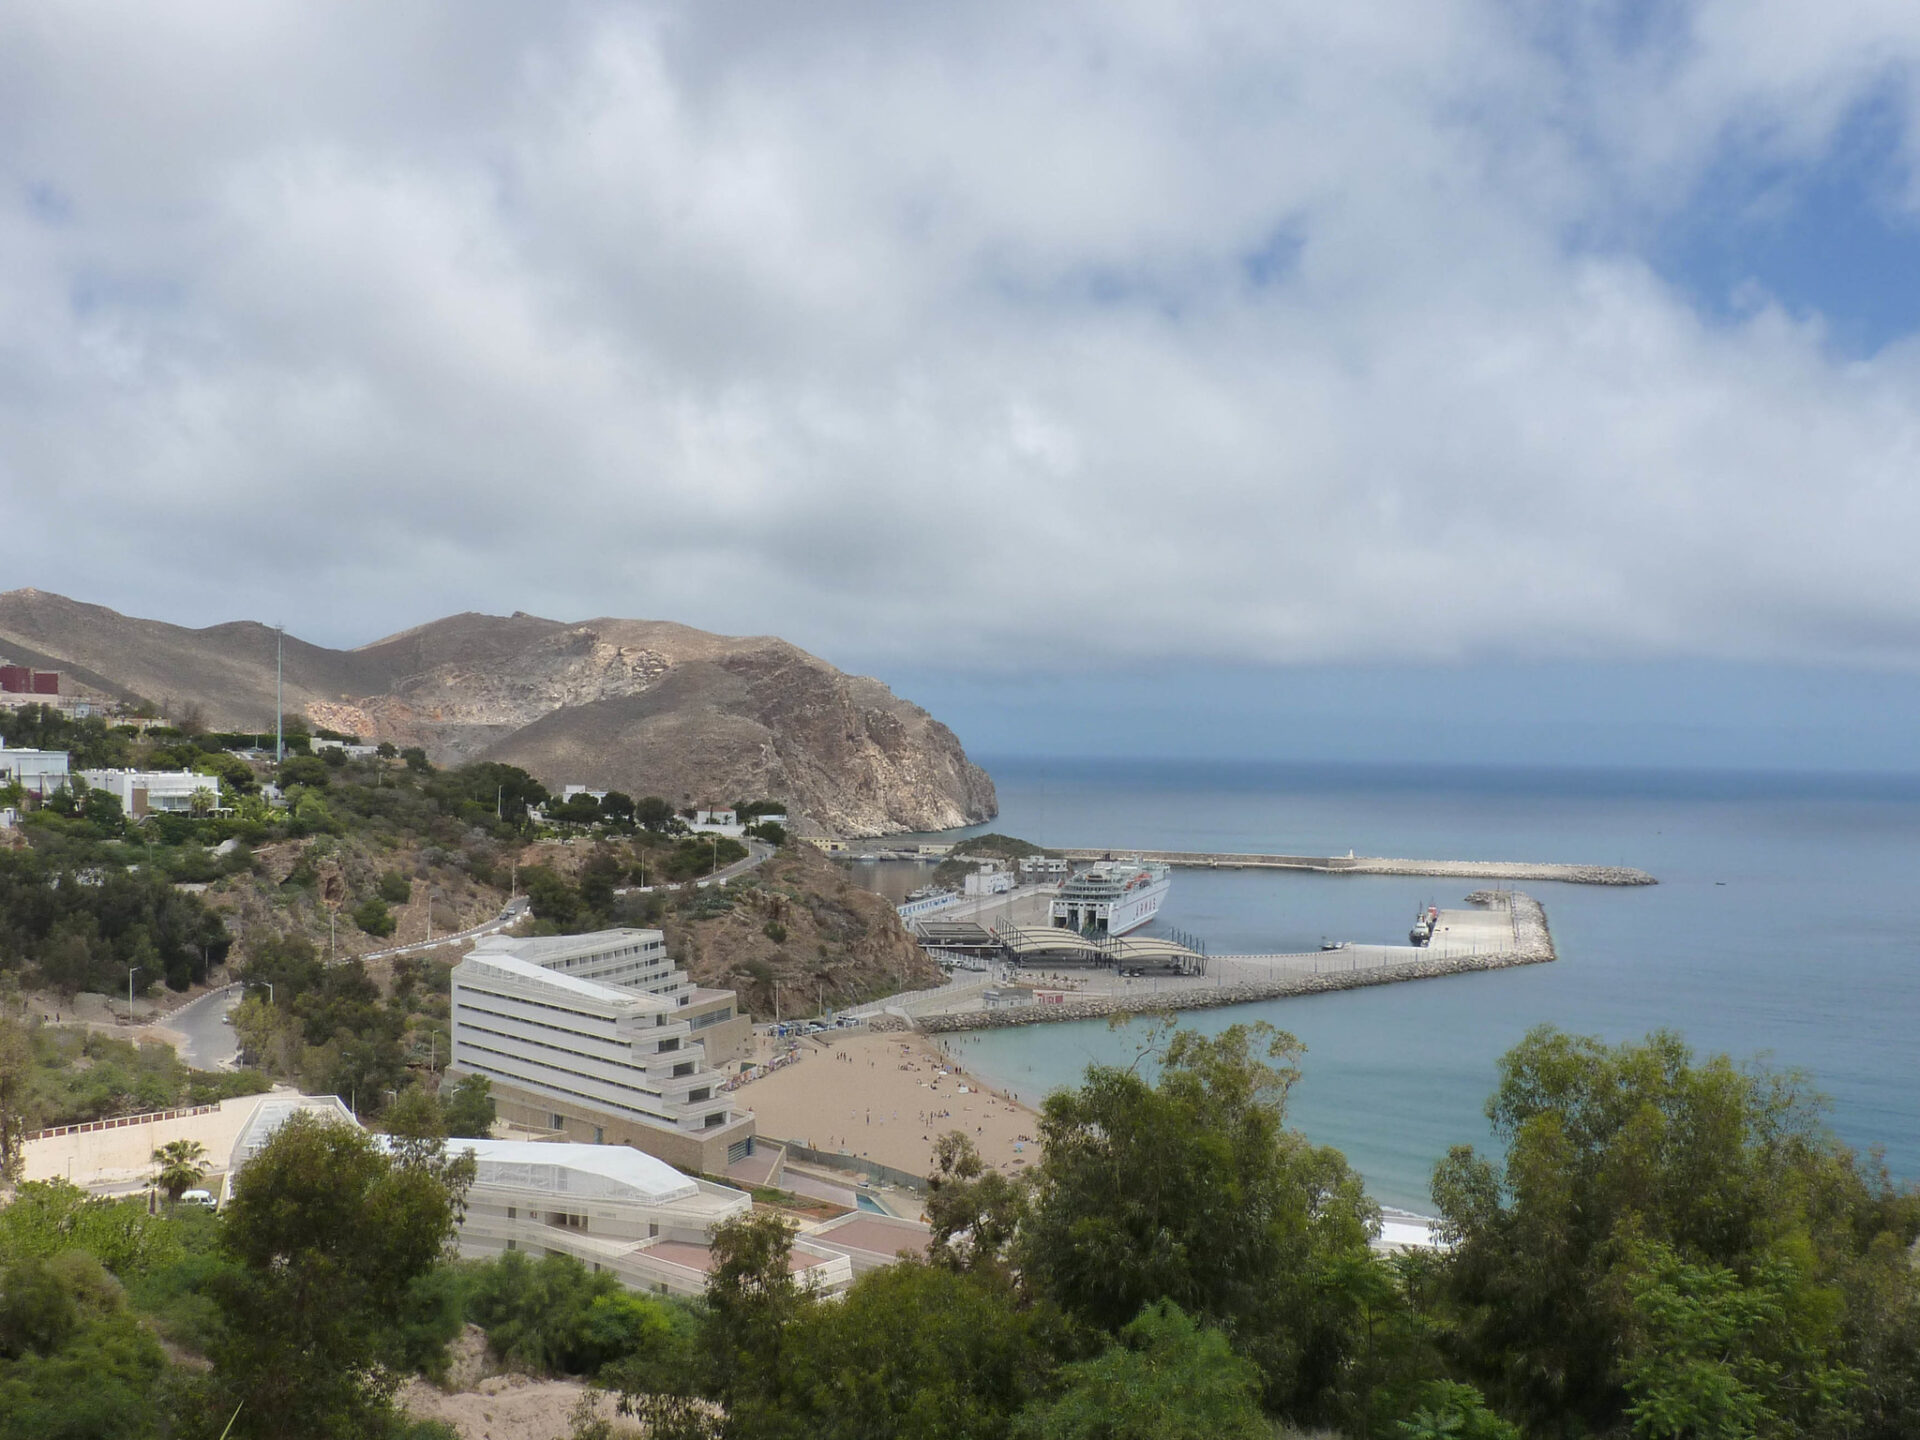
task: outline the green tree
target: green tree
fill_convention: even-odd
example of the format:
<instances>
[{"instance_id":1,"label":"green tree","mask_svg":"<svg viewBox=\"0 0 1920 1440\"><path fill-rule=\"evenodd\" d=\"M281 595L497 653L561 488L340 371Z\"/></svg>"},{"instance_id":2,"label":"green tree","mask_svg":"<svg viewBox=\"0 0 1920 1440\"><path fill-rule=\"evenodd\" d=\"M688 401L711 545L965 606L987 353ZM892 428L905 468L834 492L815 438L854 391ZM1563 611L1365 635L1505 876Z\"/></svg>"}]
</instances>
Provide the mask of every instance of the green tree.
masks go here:
<instances>
[{"instance_id":1,"label":"green tree","mask_svg":"<svg viewBox=\"0 0 1920 1440\"><path fill-rule=\"evenodd\" d=\"M1101 1356L1064 1367L1058 1395L1023 1412L1013 1432L1021 1440L1268 1440L1274 1430L1260 1408L1260 1376L1256 1367L1236 1354L1220 1330L1200 1325L1167 1300L1145 1309Z\"/></svg>"},{"instance_id":2,"label":"green tree","mask_svg":"<svg viewBox=\"0 0 1920 1440\"><path fill-rule=\"evenodd\" d=\"M1906 1251L1920 1231L1920 1201L1863 1172L1821 1125L1819 1107L1796 1076L1738 1067L1723 1056L1701 1062L1671 1033L1616 1047L1543 1027L1506 1055L1487 1111L1506 1154L1500 1167L1461 1146L1437 1168L1433 1189L1452 1247L1440 1273L1448 1317L1458 1329L1456 1349L1471 1374L1508 1415L1540 1434L1608 1432L1636 1422L1646 1434L1736 1433L1751 1420L1757 1434L1895 1434L1913 1418L1905 1400L1878 1400L1912 1392L1880 1368L1905 1352L1866 1337L1900 1335L1920 1293Z\"/></svg>"},{"instance_id":3,"label":"green tree","mask_svg":"<svg viewBox=\"0 0 1920 1440\"><path fill-rule=\"evenodd\" d=\"M929 1178L926 1214L932 1233L928 1257L934 1264L953 1269L978 1271L1006 1269L1008 1252L1026 1212L1027 1193L1023 1184L985 1165L969 1137L955 1130L936 1139L934 1174Z\"/></svg>"},{"instance_id":4,"label":"green tree","mask_svg":"<svg viewBox=\"0 0 1920 1440\"><path fill-rule=\"evenodd\" d=\"M378 937L390 936L396 928L396 922L385 900L377 894L364 899L351 913L355 924L365 933Z\"/></svg>"},{"instance_id":5,"label":"green tree","mask_svg":"<svg viewBox=\"0 0 1920 1440\"><path fill-rule=\"evenodd\" d=\"M611 1273L591 1273L576 1257L555 1253L533 1261L520 1252L510 1252L473 1270L467 1313L487 1334L489 1347L499 1359L518 1368L554 1375L595 1375L611 1362L624 1359L658 1367L664 1355L686 1346L688 1339L666 1303L626 1290Z\"/></svg>"},{"instance_id":6,"label":"green tree","mask_svg":"<svg viewBox=\"0 0 1920 1440\"><path fill-rule=\"evenodd\" d=\"M155 1166L155 1183L166 1195L169 1204L176 1204L185 1191L195 1186L205 1174L206 1148L198 1142L186 1139L178 1139L166 1143L152 1152L152 1160Z\"/></svg>"},{"instance_id":7,"label":"green tree","mask_svg":"<svg viewBox=\"0 0 1920 1440\"><path fill-rule=\"evenodd\" d=\"M634 819L638 825L650 831L665 832L673 829L677 818L671 804L659 796L646 796L634 803Z\"/></svg>"},{"instance_id":8,"label":"green tree","mask_svg":"<svg viewBox=\"0 0 1920 1440\"><path fill-rule=\"evenodd\" d=\"M278 782L283 789L298 785L324 790L330 783L331 777L329 769L322 759L310 755L294 755L282 762L278 774Z\"/></svg>"},{"instance_id":9,"label":"green tree","mask_svg":"<svg viewBox=\"0 0 1920 1440\"><path fill-rule=\"evenodd\" d=\"M1039 1392L1054 1363L1054 1351L1062 1342L1052 1311L1023 1306L1003 1277L970 1275L906 1261L861 1276L839 1303L808 1308L784 1330L774 1403L753 1405L740 1412L748 1434L801 1437L830 1434L852 1440L943 1440L951 1435L991 1440L1008 1435L1014 1415Z\"/></svg>"},{"instance_id":10,"label":"green tree","mask_svg":"<svg viewBox=\"0 0 1920 1440\"><path fill-rule=\"evenodd\" d=\"M1378 1213L1339 1152L1314 1147L1284 1126L1284 1105L1302 1048L1294 1038L1264 1025L1233 1026L1213 1037L1177 1030L1166 1044L1157 1085L1131 1070L1090 1066L1081 1088L1048 1097L1040 1123L1045 1147L1016 1256L1032 1288L1089 1325L1115 1334L1145 1307L1166 1298L1199 1319L1230 1328L1265 1376L1267 1405L1302 1420L1318 1420L1337 1410L1344 1375L1362 1340L1351 1328L1351 1308L1331 1302L1321 1279L1343 1258L1364 1256Z\"/></svg>"},{"instance_id":11,"label":"green tree","mask_svg":"<svg viewBox=\"0 0 1920 1440\"><path fill-rule=\"evenodd\" d=\"M164 1434L160 1384L168 1366L157 1341L130 1311L121 1284L90 1255L70 1249L53 1257L12 1255L0 1260L0 1440L143 1440Z\"/></svg>"},{"instance_id":12,"label":"green tree","mask_svg":"<svg viewBox=\"0 0 1920 1440\"><path fill-rule=\"evenodd\" d=\"M223 1228L223 1244L237 1266L223 1281L221 1300L228 1319L213 1350L217 1379L240 1409L234 1436L351 1437L379 1434L392 1423L395 1376L380 1364L384 1328L400 1308L411 1284L438 1262L454 1232L458 1204L472 1170L406 1163L383 1152L365 1132L303 1113L288 1120L239 1174Z\"/></svg>"},{"instance_id":13,"label":"green tree","mask_svg":"<svg viewBox=\"0 0 1920 1440\"><path fill-rule=\"evenodd\" d=\"M715 1227L710 1240L713 1266L709 1273L700 1341L709 1393L727 1408L740 1434L764 1434L777 1424L779 1388L788 1334L819 1302L796 1281L788 1264L795 1227L779 1214L769 1212L736 1218Z\"/></svg>"},{"instance_id":14,"label":"green tree","mask_svg":"<svg viewBox=\"0 0 1920 1440\"><path fill-rule=\"evenodd\" d=\"M412 883L409 877L397 870L383 872L378 882L377 892L380 898L390 904L404 904L411 900Z\"/></svg>"},{"instance_id":15,"label":"green tree","mask_svg":"<svg viewBox=\"0 0 1920 1440\"><path fill-rule=\"evenodd\" d=\"M27 1105L32 1086L34 1065L32 1048L25 1025L14 1015L0 1007L0 1187L10 1186L19 1176L24 1157L24 1145L27 1132Z\"/></svg>"},{"instance_id":16,"label":"green tree","mask_svg":"<svg viewBox=\"0 0 1920 1440\"><path fill-rule=\"evenodd\" d=\"M490 1082L484 1075L464 1075L454 1086L444 1102L444 1113L448 1134L455 1137L484 1138L490 1134L496 1117L496 1104L490 1092Z\"/></svg>"},{"instance_id":17,"label":"green tree","mask_svg":"<svg viewBox=\"0 0 1920 1440\"><path fill-rule=\"evenodd\" d=\"M1396 1440L1522 1440L1520 1431L1488 1408L1481 1393L1472 1386L1456 1382L1435 1381L1424 1387L1410 1416L1395 1425Z\"/></svg>"},{"instance_id":18,"label":"green tree","mask_svg":"<svg viewBox=\"0 0 1920 1440\"><path fill-rule=\"evenodd\" d=\"M407 1140L434 1144L445 1140L449 1133L446 1116L439 1098L424 1086L416 1084L400 1091L381 1117L384 1128L391 1135Z\"/></svg>"}]
</instances>

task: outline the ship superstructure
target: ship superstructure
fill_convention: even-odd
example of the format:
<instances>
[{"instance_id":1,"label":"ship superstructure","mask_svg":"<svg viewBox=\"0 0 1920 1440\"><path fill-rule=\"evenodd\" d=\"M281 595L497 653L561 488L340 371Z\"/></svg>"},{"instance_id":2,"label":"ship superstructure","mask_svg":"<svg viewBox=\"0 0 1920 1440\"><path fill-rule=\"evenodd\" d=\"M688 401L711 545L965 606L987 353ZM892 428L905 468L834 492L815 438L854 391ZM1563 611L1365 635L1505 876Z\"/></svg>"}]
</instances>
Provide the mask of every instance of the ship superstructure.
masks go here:
<instances>
[{"instance_id":1,"label":"ship superstructure","mask_svg":"<svg viewBox=\"0 0 1920 1440\"><path fill-rule=\"evenodd\" d=\"M1124 859L1105 859L1072 873L1062 884L1051 906L1052 925L1095 936L1121 936L1143 925L1155 917L1170 887L1170 871L1164 864Z\"/></svg>"}]
</instances>

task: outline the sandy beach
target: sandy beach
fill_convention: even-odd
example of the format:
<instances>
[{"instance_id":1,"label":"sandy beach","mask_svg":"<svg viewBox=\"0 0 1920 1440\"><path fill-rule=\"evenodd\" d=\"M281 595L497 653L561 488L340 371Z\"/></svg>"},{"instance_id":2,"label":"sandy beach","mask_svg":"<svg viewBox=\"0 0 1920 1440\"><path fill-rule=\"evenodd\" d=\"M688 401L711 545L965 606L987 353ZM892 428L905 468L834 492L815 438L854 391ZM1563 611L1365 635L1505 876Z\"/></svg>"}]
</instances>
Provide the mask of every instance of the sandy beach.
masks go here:
<instances>
[{"instance_id":1,"label":"sandy beach","mask_svg":"<svg viewBox=\"0 0 1920 1440\"><path fill-rule=\"evenodd\" d=\"M974 1080L953 1068L932 1042L918 1035L823 1035L824 1046L803 1043L801 1060L737 1090L737 1103L755 1112L760 1135L867 1158L921 1176L932 1168L934 1143L941 1134L958 1129L969 1135L985 1160L1008 1173L1017 1173L1038 1160L1038 1116L1025 1106L981 1089Z\"/></svg>"}]
</instances>

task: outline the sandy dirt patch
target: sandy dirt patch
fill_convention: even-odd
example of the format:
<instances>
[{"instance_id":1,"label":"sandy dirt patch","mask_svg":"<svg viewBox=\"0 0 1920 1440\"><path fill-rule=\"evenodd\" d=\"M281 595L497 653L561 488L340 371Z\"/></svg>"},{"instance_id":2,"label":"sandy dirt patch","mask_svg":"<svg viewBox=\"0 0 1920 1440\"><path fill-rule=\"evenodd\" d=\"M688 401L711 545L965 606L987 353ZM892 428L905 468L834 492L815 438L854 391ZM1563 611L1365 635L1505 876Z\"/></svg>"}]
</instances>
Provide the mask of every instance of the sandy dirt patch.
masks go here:
<instances>
[{"instance_id":1,"label":"sandy dirt patch","mask_svg":"<svg viewBox=\"0 0 1920 1440\"><path fill-rule=\"evenodd\" d=\"M735 1091L736 1103L755 1112L759 1132L773 1139L790 1140L818 1149L870 1159L920 1176L932 1169L934 1142L947 1131L961 1130L973 1140L984 1160L1008 1173L1019 1173L1039 1160L1038 1117L1032 1109L982 1088L979 1082L954 1067L930 1040L918 1035L882 1034L823 1037L826 1047L802 1046L803 1059Z\"/></svg>"},{"instance_id":2,"label":"sandy dirt patch","mask_svg":"<svg viewBox=\"0 0 1920 1440\"><path fill-rule=\"evenodd\" d=\"M480 1380L475 1389L450 1394L415 1378L399 1394L400 1403L416 1418L439 1420L452 1425L464 1440L564 1440L570 1432L570 1417L587 1388L582 1382L567 1380L537 1380L515 1375L503 1375ZM600 1415L616 1419L613 1396L599 1396Z\"/></svg>"}]
</instances>

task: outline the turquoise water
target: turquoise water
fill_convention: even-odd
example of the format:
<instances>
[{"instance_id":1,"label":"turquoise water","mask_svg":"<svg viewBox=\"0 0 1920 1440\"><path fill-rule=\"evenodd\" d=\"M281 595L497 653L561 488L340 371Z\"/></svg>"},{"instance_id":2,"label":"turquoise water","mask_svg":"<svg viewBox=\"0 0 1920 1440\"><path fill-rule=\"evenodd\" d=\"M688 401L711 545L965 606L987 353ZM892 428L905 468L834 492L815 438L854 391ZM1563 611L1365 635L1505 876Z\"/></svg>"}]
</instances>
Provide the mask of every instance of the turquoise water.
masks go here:
<instances>
[{"instance_id":1,"label":"turquoise water","mask_svg":"<svg viewBox=\"0 0 1920 1440\"><path fill-rule=\"evenodd\" d=\"M1670 1027L1697 1047L1804 1069L1831 1100L1833 1128L1855 1147L1882 1146L1896 1176L1920 1179L1920 888L1920 779L1676 773L1034 762L990 759L1003 811L989 828L1054 845L1365 854L1426 858L1551 860L1635 865L1655 873L1660 886L1618 890L1548 884L1522 886L1544 903L1561 959L1552 965L1193 1013L1184 1022L1208 1030L1255 1017L1295 1032L1309 1047L1292 1114L1311 1138L1343 1149L1383 1203L1425 1210L1430 1169L1452 1143L1487 1141L1483 1108L1499 1055L1539 1022L1619 1040ZM1416 904L1456 905L1472 882L1181 870L1153 931L1173 927L1202 936L1214 953L1310 949L1323 938L1399 942ZM1031 1101L1075 1080L1089 1061L1132 1060L1141 1031L1071 1023L954 1037L970 1067Z\"/></svg>"}]
</instances>

